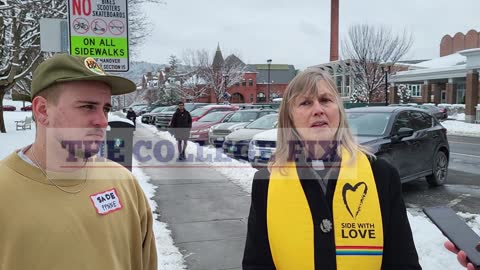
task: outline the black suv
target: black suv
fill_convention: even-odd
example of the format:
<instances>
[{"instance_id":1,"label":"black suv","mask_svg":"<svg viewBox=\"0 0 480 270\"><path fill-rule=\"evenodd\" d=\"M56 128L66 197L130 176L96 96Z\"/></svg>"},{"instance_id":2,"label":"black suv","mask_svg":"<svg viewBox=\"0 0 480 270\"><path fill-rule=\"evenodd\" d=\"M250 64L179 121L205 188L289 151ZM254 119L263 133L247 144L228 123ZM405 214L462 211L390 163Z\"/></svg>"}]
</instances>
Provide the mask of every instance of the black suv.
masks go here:
<instances>
[{"instance_id":1,"label":"black suv","mask_svg":"<svg viewBox=\"0 0 480 270\"><path fill-rule=\"evenodd\" d=\"M155 124L157 128L165 130L169 127L172 117L176 110L176 108L170 108L156 115L155 120ZM209 105L209 103L184 103L185 107L183 108L189 112L193 111L193 110L204 106Z\"/></svg>"},{"instance_id":2,"label":"black suv","mask_svg":"<svg viewBox=\"0 0 480 270\"><path fill-rule=\"evenodd\" d=\"M378 157L386 160L396 167L403 182L413 180L425 176L427 181L431 185L436 186L444 184L447 179L449 156L449 146L446 133L446 128L441 125L437 119L424 110L411 107L383 107L374 107L354 108L346 110L349 124L359 143L370 148Z\"/></svg>"}]
</instances>

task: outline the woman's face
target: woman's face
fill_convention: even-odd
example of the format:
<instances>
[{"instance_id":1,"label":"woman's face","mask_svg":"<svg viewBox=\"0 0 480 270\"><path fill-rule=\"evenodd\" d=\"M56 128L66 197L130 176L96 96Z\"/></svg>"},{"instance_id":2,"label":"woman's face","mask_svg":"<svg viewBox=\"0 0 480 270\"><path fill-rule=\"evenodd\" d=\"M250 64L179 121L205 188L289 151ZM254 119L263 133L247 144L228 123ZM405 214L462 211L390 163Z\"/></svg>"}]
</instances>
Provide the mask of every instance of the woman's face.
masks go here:
<instances>
[{"instance_id":1,"label":"woman's face","mask_svg":"<svg viewBox=\"0 0 480 270\"><path fill-rule=\"evenodd\" d=\"M309 142L314 143L329 142L333 140L338 129L340 120L339 108L335 97L326 81L320 80L317 84L317 96L312 96L300 95L294 100L292 114L292 118L294 126L303 140Z\"/></svg>"}]
</instances>

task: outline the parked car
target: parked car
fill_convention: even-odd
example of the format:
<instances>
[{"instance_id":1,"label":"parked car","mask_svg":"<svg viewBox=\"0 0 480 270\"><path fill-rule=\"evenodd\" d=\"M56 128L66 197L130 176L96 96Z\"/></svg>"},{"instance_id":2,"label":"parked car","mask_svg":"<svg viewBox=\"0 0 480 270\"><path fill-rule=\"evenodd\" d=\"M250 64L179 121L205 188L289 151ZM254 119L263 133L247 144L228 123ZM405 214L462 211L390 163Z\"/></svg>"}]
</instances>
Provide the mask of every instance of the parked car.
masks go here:
<instances>
[{"instance_id":1,"label":"parked car","mask_svg":"<svg viewBox=\"0 0 480 270\"><path fill-rule=\"evenodd\" d=\"M21 111L31 111L32 109L32 105L28 105L23 107L22 106Z\"/></svg>"},{"instance_id":2,"label":"parked car","mask_svg":"<svg viewBox=\"0 0 480 270\"><path fill-rule=\"evenodd\" d=\"M164 106L166 107L157 107L155 108L151 111L147 113L144 113L141 118L141 122L144 123L149 124L153 124L155 119L155 117L158 113L162 112L168 108L168 106Z\"/></svg>"},{"instance_id":3,"label":"parked car","mask_svg":"<svg viewBox=\"0 0 480 270\"><path fill-rule=\"evenodd\" d=\"M270 114L276 113L276 110L270 109L248 109L246 110L241 110L237 111L231 116L227 122L212 126L209 130L209 143L216 147L220 147L222 146L226 136L232 132L243 127L261 117Z\"/></svg>"},{"instance_id":4,"label":"parked car","mask_svg":"<svg viewBox=\"0 0 480 270\"><path fill-rule=\"evenodd\" d=\"M197 142L201 145L208 143L208 132L210 127L214 125L228 121L229 117L235 112L231 111L219 111L217 112L213 112L206 115L197 121L192 123L192 128L190 134L190 140L196 142Z\"/></svg>"},{"instance_id":5,"label":"parked car","mask_svg":"<svg viewBox=\"0 0 480 270\"><path fill-rule=\"evenodd\" d=\"M221 111L235 111L239 109L238 106L228 105L218 105L214 104L216 105L207 105L203 107L197 108L191 112L190 113L192 118L192 122L196 122L197 121L206 115L212 112Z\"/></svg>"},{"instance_id":6,"label":"parked car","mask_svg":"<svg viewBox=\"0 0 480 270\"><path fill-rule=\"evenodd\" d=\"M423 105L418 105L414 106L414 107L426 110L438 119L441 120L447 119L448 117L448 112L446 108L440 108L434 105L428 104L421 104Z\"/></svg>"},{"instance_id":7,"label":"parked car","mask_svg":"<svg viewBox=\"0 0 480 270\"><path fill-rule=\"evenodd\" d=\"M272 155L275 151L276 147L277 135L277 128L273 129L261 132L253 136L249 144L248 155L248 159L251 164L255 167L259 167L266 166Z\"/></svg>"},{"instance_id":8,"label":"parked car","mask_svg":"<svg viewBox=\"0 0 480 270\"><path fill-rule=\"evenodd\" d=\"M125 114L129 109L130 108L132 108L136 113L138 117L138 111L139 113L142 109L147 107L148 105L149 104L141 103L136 103L138 104L133 104L129 106L122 109L122 110Z\"/></svg>"},{"instance_id":9,"label":"parked car","mask_svg":"<svg viewBox=\"0 0 480 270\"><path fill-rule=\"evenodd\" d=\"M276 128L278 120L278 113L263 116L242 128L237 130L226 136L223 145L224 152L229 156L235 158L248 160L248 152L249 144L253 137L255 135L264 131Z\"/></svg>"},{"instance_id":10,"label":"parked car","mask_svg":"<svg viewBox=\"0 0 480 270\"><path fill-rule=\"evenodd\" d=\"M140 115L151 112L155 109L159 107L167 107L171 105L171 104L164 103L160 102L156 102L144 108L140 111Z\"/></svg>"},{"instance_id":11,"label":"parked car","mask_svg":"<svg viewBox=\"0 0 480 270\"><path fill-rule=\"evenodd\" d=\"M155 118L155 125L160 129L166 130L169 126L174 113L175 113L177 106L175 105L172 110L171 108L170 108L158 114ZM184 106L185 110L191 112L196 109L210 104L206 103L185 103Z\"/></svg>"},{"instance_id":12,"label":"parked car","mask_svg":"<svg viewBox=\"0 0 480 270\"><path fill-rule=\"evenodd\" d=\"M3 105L2 108L3 111L15 111L16 109L16 107L11 105Z\"/></svg>"},{"instance_id":13,"label":"parked car","mask_svg":"<svg viewBox=\"0 0 480 270\"><path fill-rule=\"evenodd\" d=\"M347 116L350 127L359 143L369 148L378 157L386 160L398 169L402 182L414 180L425 176L428 183L433 186L443 185L447 180L449 156L450 156L449 147L445 129L436 118L423 110L413 107L384 106L380 107L368 107L347 109ZM276 147L276 132L269 131L255 135L249 147L249 160L256 166L265 165Z\"/></svg>"}]
</instances>

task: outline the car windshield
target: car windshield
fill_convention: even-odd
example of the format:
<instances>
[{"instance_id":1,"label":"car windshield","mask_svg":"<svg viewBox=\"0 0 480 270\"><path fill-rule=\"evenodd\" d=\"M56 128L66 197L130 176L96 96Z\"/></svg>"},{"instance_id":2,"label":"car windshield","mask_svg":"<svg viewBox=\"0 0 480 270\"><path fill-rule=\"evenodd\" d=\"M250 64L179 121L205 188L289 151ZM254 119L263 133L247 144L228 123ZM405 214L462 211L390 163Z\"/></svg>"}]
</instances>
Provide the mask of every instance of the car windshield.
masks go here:
<instances>
[{"instance_id":1,"label":"car windshield","mask_svg":"<svg viewBox=\"0 0 480 270\"><path fill-rule=\"evenodd\" d=\"M151 113L155 113L164 111L165 109L165 107L158 107L154 109L151 111Z\"/></svg>"},{"instance_id":2,"label":"car windshield","mask_svg":"<svg viewBox=\"0 0 480 270\"><path fill-rule=\"evenodd\" d=\"M191 115L191 117L198 117L202 115L209 110L205 108L198 108L194 110L190 113Z\"/></svg>"},{"instance_id":3,"label":"car windshield","mask_svg":"<svg viewBox=\"0 0 480 270\"><path fill-rule=\"evenodd\" d=\"M210 113L201 118L198 122L217 122L221 120L226 114L229 114L226 112L213 112L215 113Z\"/></svg>"},{"instance_id":4,"label":"car windshield","mask_svg":"<svg viewBox=\"0 0 480 270\"><path fill-rule=\"evenodd\" d=\"M185 108L185 110L189 111L190 112L194 110L195 108L199 107L199 104L195 104L187 103L188 104L184 104Z\"/></svg>"},{"instance_id":5,"label":"car windshield","mask_svg":"<svg viewBox=\"0 0 480 270\"><path fill-rule=\"evenodd\" d=\"M277 120L278 120L278 115L276 114L270 114L272 115L267 115L260 118L247 125L245 128L252 129L271 129L275 128Z\"/></svg>"},{"instance_id":6,"label":"car windshield","mask_svg":"<svg viewBox=\"0 0 480 270\"><path fill-rule=\"evenodd\" d=\"M248 122L256 120L257 118L258 113L256 112L251 112L239 111L235 113L234 113L230 119L229 118L228 122Z\"/></svg>"},{"instance_id":7,"label":"car windshield","mask_svg":"<svg viewBox=\"0 0 480 270\"><path fill-rule=\"evenodd\" d=\"M178 106L172 106L168 107L164 110L161 112L167 112L176 111L177 107Z\"/></svg>"},{"instance_id":8,"label":"car windshield","mask_svg":"<svg viewBox=\"0 0 480 270\"><path fill-rule=\"evenodd\" d=\"M141 109L147 107L147 105L145 104L139 104L131 106L132 108L132 109L136 110L137 109Z\"/></svg>"},{"instance_id":9,"label":"car windshield","mask_svg":"<svg viewBox=\"0 0 480 270\"><path fill-rule=\"evenodd\" d=\"M353 134L357 136L379 136L384 134L386 130L391 114L389 113L384 113L362 112L348 112L347 114L348 122Z\"/></svg>"}]
</instances>

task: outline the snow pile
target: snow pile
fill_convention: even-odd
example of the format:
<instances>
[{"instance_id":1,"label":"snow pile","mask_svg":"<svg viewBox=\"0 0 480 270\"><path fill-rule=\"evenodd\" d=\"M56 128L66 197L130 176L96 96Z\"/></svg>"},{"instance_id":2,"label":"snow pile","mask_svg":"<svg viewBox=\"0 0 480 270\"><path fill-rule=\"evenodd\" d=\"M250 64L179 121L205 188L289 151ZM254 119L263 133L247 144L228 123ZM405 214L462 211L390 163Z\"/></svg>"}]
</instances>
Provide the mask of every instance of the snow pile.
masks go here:
<instances>
[{"instance_id":1,"label":"snow pile","mask_svg":"<svg viewBox=\"0 0 480 270\"><path fill-rule=\"evenodd\" d=\"M480 137L480 125L478 124L466 123L461 121L451 120L446 120L441 123L447 130L447 134L451 135L468 136ZM459 115L459 120L463 117L464 120L464 113L463 116Z\"/></svg>"},{"instance_id":2,"label":"snow pile","mask_svg":"<svg viewBox=\"0 0 480 270\"><path fill-rule=\"evenodd\" d=\"M408 216L412 229L414 239L422 267L426 270L447 269L463 269L456 260L456 256L447 251L442 245L447 240L442 234L418 208L408 208ZM149 182L150 178L139 168L139 164L134 159L133 172L149 200L155 220L153 225L156 239L159 265L158 269L186 269L183 257L174 244L167 224L157 221L156 203L153 199L156 187ZM15 150L33 142L35 133L34 129L25 131L15 131L14 120L23 120L30 112L5 112L6 125L9 133L0 134L0 160ZM209 161L205 162L212 168L218 171L250 193L253 174L257 171L247 163L230 159L224 155L220 154L222 162ZM468 124L458 121L448 121L442 123L450 129L465 132L469 130L479 130L479 125ZM480 234L480 215L465 213L458 214L466 220L468 225L475 231ZM217 150L213 148L201 147L194 143L188 142L187 154L196 156L200 148L203 152L203 156L208 154L217 155ZM141 125L153 134L175 143L175 139L167 132L159 132L153 125ZM480 136L480 131L474 134ZM459 127L451 127L457 125Z\"/></svg>"},{"instance_id":3,"label":"snow pile","mask_svg":"<svg viewBox=\"0 0 480 270\"><path fill-rule=\"evenodd\" d=\"M186 151L186 157L192 156L194 162L200 162L217 171L236 184L242 187L245 191L250 192L251 188L251 184L254 175L257 170L251 167L249 163L245 161L239 161L226 156L221 148L203 147L194 142L188 141ZM156 139L164 140L168 140L174 145L176 145L176 140L168 131L158 131L156 127L152 125L147 125L137 122L137 125L140 125L153 133ZM188 160L184 162L190 162Z\"/></svg>"},{"instance_id":4,"label":"snow pile","mask_svg":"<svg viewBox=\"0 0 480 270\"><path fill-rule=\"evenodd\" d=\"M458 53L454 53L449 55L422 62L419 63L411 66L421 68L435 68L448 67L460 65L465 65L466 63L466 57Z\"/></svg>"},{"instance_id":5,"label":"snow pile","mask_svg":"<svg viewBox=\"0 0 480 270\"><path fill-rule=\"evenodd\" d=\"M153 199L157 187L150 183L150 177L144 174L140 168L138 163L134 158L132 166L133 167L132 172L134 174L143 190L150 204L154 220L153 227L156 240L156 244L158 260L158 270L173 270L186 269L185 262L182 255L178 249L174 244L170 231L167 224L162 222L158 221L158 214L156 214L157 204Z\"/></svg>"},{"instance_id":6,"label":"snow pile","mask_svg":"<svg viewBox=\"0 0 480 270\"><path fill-rule=\"evenodd\" d=\"M31 112L15 111L11 112L6 110L3 114L4 114L5 126L7 133L0 133L0 159L7 156L15 150L26 146L32 143L34 139L35 135L35 124L32 120L31 130L16 130L16 126L15 121L23 121L27 116L31 117Z\"/></svg>"}]
</instances>

